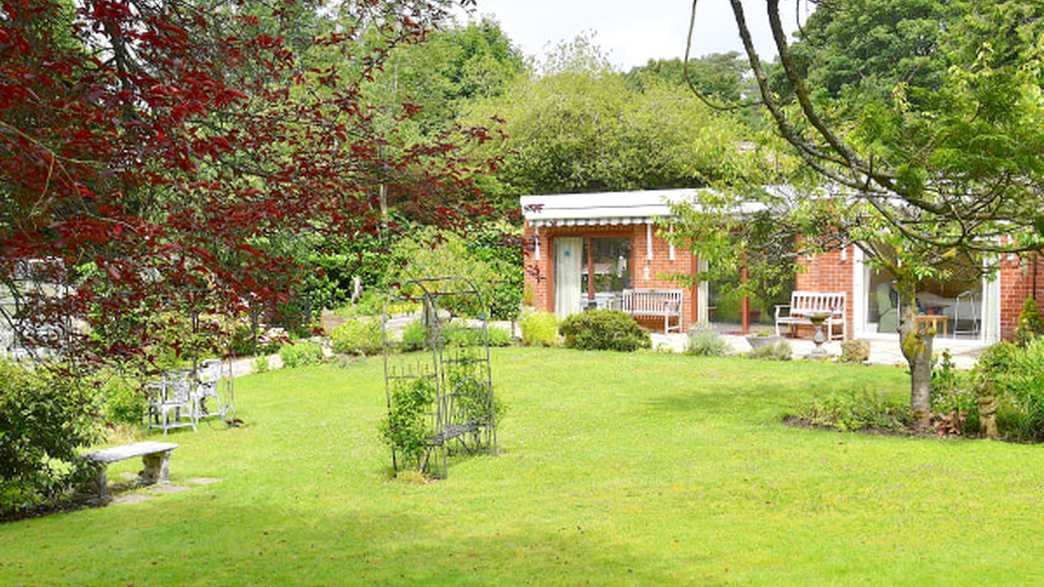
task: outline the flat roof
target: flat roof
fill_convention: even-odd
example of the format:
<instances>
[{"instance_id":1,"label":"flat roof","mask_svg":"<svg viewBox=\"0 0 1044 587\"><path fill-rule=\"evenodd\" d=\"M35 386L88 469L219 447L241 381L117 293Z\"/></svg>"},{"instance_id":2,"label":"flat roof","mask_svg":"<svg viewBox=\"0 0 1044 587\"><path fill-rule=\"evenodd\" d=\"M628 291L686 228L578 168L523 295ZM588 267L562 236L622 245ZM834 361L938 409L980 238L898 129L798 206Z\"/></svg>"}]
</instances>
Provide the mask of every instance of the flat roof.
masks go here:
<instances>
[{"instance_id":1,"label":"flat roof","mask_svg":"<svg viewBox=\"0 0 1044 587\"><path fill-rule=\"evenodd\" d=\"M710 188L686 188L678 189L562 194L521 196L520 202L524 217L532 226L593 224L645 224L659 218L672 216L671 205L683 202L697 203L699 193ZM752 212L765 208L761 203L744 204L740 212Z\"/></svg>"}]
</instances>

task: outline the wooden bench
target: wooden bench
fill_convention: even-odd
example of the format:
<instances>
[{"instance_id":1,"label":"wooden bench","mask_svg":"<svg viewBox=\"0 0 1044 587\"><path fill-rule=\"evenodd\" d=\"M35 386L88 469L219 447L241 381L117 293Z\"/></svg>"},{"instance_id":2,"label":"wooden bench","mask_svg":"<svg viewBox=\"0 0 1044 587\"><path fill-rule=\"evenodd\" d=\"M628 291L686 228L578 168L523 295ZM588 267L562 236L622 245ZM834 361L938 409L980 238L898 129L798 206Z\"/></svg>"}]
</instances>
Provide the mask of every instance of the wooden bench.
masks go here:
<instances>
[{"instance_id":1,"label":"wooden bench","mask_svg":"<svg viewBox=\"0 0 1044 587\"><path fill-rule=\"evenodd\" d=\"M104 449L85 455L86 459L95 463L99 469L95 482L99 501L107 501L108 496L107 466L112 463L137 457L142 457L144 466L138 480L141 485L147 485L167 482L169 478L169 460L172 452L179 445L171 443L149 442L142 442Z\"/></svg>"},{"instance_id":2,"label":"wooden bench","mask_svg":"<svg viewBox=\"0 0 1044 587\"><path fill-rule=\"evenodd\" d=\"M824 323L828 340L835 340L834 326L840 323L841 328L840 339L845 340L847 336L846 305L846 292L827 292L793 291L791 297L791 304L775 306L775 327L776 335L780 337L780 326L787 326L792 329L799 325L813 325L812 321L808 318L809 314L816 312L829 312L830 314Z\"/></svg>"},{"instance_id":3,"label":"wooden bench","mask_svg":"<svg viewBox=\"0 0 1044 587\"><path fill-rule=\"evenodd\" d=\"M630 289L622 291L616 303L616 308L634 316L664 318L664 334L669 333L673 329L680 332L682 328L682 309L684 293L682 289ZM671 324L671 318L676 319L676 324Z\"/></svg>"}]
</instances>

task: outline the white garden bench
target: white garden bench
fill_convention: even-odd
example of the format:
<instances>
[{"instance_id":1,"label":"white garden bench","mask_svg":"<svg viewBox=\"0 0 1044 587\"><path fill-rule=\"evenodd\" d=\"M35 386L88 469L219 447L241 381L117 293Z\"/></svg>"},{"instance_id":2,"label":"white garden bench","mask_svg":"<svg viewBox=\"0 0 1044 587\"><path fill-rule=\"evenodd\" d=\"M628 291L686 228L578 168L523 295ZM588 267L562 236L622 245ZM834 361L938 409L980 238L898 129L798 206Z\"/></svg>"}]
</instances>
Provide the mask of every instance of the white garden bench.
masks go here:
<instances>
[{"instance_id":1,"label":"white garden bench","mask_svg":"<svg viewBox=\"0 0 1044 587\"><path fill-rule=\"evenodd\" d=\"M814 325L808 316L813 313L824 312L830 313L824 323L828 340L835 340L834 327L839 324L841 328L840 339L844 341L847 337L846 304L846 292L827 292L793 291L791 297L791 303L787 305L775 305L775 327L776 335L780 337L780 326L786 326L791 329L800 325Z\"/></svg>"},{"instance_id":2,"label":"white garden bench","mask_svg":"<svg viewBox=\"0 0 1044 587\"><path fill-rule=\"evenodd\" d=\"M672 329L680 332L682 328L682 309L684 293L682 289L643 289L624 289L616 301L616 308L633 316L663 318L664 322L664 334L669 333ZM676 319L676 323L672 326L671 319Z\"/></svg>"},{"instance_id":3,"label":"white garden bench","mask_svg":"<svg viewBox=\"0 0 1044 587\"><path fill-rule=\"evenodd\" d=\"M139 484L144 485L167 482L169 478L169 460L172 452L179 445L171 443L149 442L142 442L103 449L84 456L97 465L98 471L95 481L97 494L99 501L107 501L108 493L107 466L112 463L137 457L142 457L144 468L138 479Z\"/></svg>"}]
</instances>

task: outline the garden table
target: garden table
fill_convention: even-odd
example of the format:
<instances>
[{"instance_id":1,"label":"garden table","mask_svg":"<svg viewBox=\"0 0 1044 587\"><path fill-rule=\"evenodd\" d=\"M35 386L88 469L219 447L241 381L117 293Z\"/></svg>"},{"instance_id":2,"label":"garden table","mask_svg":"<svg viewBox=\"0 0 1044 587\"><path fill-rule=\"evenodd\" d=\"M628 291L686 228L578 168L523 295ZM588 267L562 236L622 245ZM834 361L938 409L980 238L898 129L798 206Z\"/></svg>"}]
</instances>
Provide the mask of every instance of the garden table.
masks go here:
<instances>
[{"instance_id":1,"label":"garden table","mask_svg":"<svg viewBox=\"0 0 1044 587\"><path fill-rule=\"evenodd\" d=\"M948 324L949 320L947 316L942 314L921 314L914 317L915 325L915 329L920 330L921 326L933 326L938 333L940 330L939 325L941 322L943 336L949 336L949 329Z\"/></svg>"}]
</instances>

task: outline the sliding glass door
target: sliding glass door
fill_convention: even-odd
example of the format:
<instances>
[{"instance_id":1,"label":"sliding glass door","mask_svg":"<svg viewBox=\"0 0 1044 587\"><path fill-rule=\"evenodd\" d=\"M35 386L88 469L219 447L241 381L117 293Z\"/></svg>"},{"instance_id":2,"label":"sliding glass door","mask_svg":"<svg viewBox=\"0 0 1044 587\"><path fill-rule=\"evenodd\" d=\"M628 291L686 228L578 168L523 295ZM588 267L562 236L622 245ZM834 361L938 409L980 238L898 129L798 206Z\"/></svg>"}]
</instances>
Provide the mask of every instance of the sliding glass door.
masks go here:
<instances>
[{"instance_id":1,"label":"sliding glass door","mask_svg":"<svg viewBox=\"0 0 1044 587\"><path fill-rule=\"evenodd\" d=\"M611 307L614 299L623 291L632 287L632 245L631 238L626 236L579 236L575 237L557 237L553 238L554 254L554 294L556 314L561 318L577 312L588 306Z\"/></svg>"},{"instance_id":2,"label":"sliding glass door","mask_svg":"<svg viewBox=\"0 0 1044 587\"><path fill-rule=\"evenodd\" d=\"M951 339L982 340L991 329L990 322L996 305L991 298L993 288L982 278L979 268L965 263L953 262L941 268L937 276L922 281L916 294L916 319L935 325L938 338ZM903 310L893 276L885 270L865 267L863 279L865 317L864 327L865 333L896 334Z\"/></svg>"}]
</instances>

